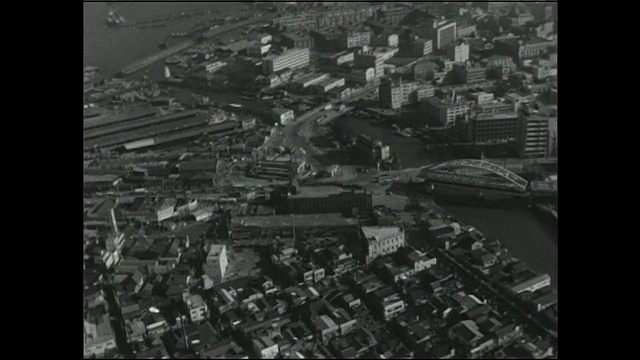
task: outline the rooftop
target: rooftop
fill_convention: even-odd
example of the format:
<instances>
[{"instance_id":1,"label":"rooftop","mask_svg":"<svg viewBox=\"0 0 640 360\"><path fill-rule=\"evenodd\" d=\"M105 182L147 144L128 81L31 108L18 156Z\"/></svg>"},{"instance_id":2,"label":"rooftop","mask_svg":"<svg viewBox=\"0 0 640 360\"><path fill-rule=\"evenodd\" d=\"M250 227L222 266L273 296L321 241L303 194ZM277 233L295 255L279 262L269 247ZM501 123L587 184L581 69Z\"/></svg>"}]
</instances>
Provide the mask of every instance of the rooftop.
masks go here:
<instances>
[{"instance_id":1,"label":"rooftop","mask_svg":"<svg viewBox=\"0 0 640 360\"><path fill-rule=\"evenodd\" d=\"M337 195L346 191L342 188L337 186L306 186L304 187L299 187L297 194L288 195L290 196L288 197L294 199L299 198L320 198L329 196L333 195Z\"/></svg>"},{"instance_id":2,"label":"rooftop","mask_svg":"<svg viewBox=\"0 0 640 360\"><path fill-rule=\"evenodd\" d=\"M207 257L215 257L220 255L225 249L225 245L221 244L212 244L210 248Z\"/></svg>"},{"instance_id":3,"label":"rooftop","mask_svg":"<svg viewBox=\"0 0 640 360\"><path fill-rule=\"evenodd\" d=\"M272 111L278 115L282 115L292 111L291 109L282 108L276 107L278 108L273 108Z\"/></svg>"},{"instance_id":4,"label":"rooftop","mask_svg":"<svg viewBox=\"0 0 640 360\"><path fill-rule=\"evenodd\" d=\"M292 215L260 216L236 217L232 219L232 224L237 226L246 227L262 227L266 228L279 227L291 227L295 223L296 226L321 226L326 227L349 226L353 226L357 225L357 220L342 217L342 215L338 213L333 213L331 214Z\"/></svg>"},{"instance_id":5,"label":"rooftop","mask_svg":"<svg viewBox=\"0 0 640 360\"><path fill-rule=\"evenodd\" d=\"M396 226L387 227L383 226L362 226L361 230L363 234L368 241L380 241L403 234L403 230L400 227Z\"/></svg>"}]
</instances>

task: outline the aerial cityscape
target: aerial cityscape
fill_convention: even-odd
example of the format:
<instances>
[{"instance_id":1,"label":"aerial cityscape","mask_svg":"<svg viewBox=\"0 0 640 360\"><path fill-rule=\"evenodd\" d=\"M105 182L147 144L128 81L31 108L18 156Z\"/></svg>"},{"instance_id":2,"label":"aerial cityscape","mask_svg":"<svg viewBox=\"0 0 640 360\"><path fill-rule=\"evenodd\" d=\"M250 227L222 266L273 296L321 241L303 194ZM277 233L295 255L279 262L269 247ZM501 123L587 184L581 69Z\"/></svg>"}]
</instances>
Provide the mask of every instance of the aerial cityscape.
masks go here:
<instances>
[{"instance_id":1,"label":"aerial cityscape","mask_svg":"<svg viewBox=\"0 0 640 360\"><path fill-rule=\"evenodd\" d=\"M140 2L84 2L83 166L83 274L84 358L149 359L352 359L426 358L431 359L554 359L558 357L557 194L557 1L486 1L458 2L366 1Z\"/></svg>"}]
</instances>

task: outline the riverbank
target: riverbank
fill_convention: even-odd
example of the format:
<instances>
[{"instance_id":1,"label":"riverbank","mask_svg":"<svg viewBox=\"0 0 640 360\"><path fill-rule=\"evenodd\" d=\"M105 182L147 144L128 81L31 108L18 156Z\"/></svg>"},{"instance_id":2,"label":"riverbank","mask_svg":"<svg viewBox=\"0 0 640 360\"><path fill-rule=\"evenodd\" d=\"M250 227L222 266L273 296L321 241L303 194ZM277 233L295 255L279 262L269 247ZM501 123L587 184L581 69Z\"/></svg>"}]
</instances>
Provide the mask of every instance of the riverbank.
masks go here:
<instances>
[{"instance_id":1,"label":"riverbank","mask_svg":"<svg viewBox=\"0 0 640 360\"><path fill-rule=\"evenodd\" d=\"M473 226L489 238L496 238L516 257L520 259L534 270L541 273L547 273L551 278L551 286L556 289L558 281L557 257L557 222L540 214L536 211L527 207L526 203L522 200L504 196L485 195L484 199L478 199L472 191L437 188L432 195L435 203L454 216L461 222Z\"/></svg>"}]
</instances>

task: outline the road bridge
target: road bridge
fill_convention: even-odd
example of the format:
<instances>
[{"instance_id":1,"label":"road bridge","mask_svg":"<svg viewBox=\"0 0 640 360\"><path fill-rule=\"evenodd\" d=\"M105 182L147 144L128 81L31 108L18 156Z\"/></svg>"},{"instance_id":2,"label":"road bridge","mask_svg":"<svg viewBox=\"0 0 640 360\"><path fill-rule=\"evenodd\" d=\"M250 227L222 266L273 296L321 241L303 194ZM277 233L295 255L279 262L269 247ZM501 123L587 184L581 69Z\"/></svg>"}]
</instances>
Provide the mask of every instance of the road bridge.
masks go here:
<instances>
[{"instance_id":1,"label":"road bridge","mask_svg":"<svg viewBox=\"0 0 640 360\"><path fill-rule=\"evenodd\" d=\"M529 181L503 167L485 160L466 159L443 162L423 169L418 176L418 178L428 183L435 184L455 185L480 189L495 190L521 196L555 196L557 193L557 182Z\"/></svg>"}]
</instances>

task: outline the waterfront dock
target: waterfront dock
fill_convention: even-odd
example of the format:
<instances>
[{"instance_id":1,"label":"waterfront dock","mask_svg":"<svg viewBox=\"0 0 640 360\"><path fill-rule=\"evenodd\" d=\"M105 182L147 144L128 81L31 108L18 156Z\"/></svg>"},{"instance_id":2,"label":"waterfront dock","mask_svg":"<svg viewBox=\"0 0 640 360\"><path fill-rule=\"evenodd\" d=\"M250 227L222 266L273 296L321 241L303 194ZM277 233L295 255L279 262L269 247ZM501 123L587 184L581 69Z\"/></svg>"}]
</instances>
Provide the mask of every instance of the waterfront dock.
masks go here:
<instances>
[{"instance_id":1,"label":"waterfront dock","mask_svg":"<svg viewBox=\"0 0 640 360\"><path fill-rule=\"evenodd\" d=\"M142 69L154 63L186 49L196 44L196 40L191 39L179 44L178 44L146 58L136 62L122 69L118 74L125 76Z\"/></svg>"},{"instance_id":2,"label":"waterfront dock","mask_svg":"<svg viewBox=\"0 0 640 360\"><path fill-rule=\"evenodd\" d=\"M122 69L117 75L126 76L140 70L156 62L164 59L181 51L183 51L197 43L199 39L190 39L186 41L159 52L153 55L132 64ZM264 16L262 17L254 17L232 24L230 24L214 29L205 32L200 35L200 39L209 39L227 32L262 21L270 21L273 16Z\"/></svg>"}]
</instances>

